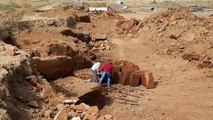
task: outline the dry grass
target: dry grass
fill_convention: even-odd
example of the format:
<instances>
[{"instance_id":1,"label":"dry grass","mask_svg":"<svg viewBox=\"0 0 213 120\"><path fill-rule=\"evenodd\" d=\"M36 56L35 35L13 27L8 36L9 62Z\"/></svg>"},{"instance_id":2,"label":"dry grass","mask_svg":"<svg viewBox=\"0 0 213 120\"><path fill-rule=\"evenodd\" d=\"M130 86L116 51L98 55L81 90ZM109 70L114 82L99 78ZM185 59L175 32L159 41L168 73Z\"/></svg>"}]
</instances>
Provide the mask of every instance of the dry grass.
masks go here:
<instances>
[{"instance_id":1,"label":"dry grass","mask_svg":"<svg viewBox=\"0 0 213 120\"><path fill-rule=\"evenodd\" d=\"M28 1L30 0L4 0L6 1L1 1L0 5L0 9L7 9L22 8L30 8L32 6L30 2Z\"/></svg>"}]
</instances>

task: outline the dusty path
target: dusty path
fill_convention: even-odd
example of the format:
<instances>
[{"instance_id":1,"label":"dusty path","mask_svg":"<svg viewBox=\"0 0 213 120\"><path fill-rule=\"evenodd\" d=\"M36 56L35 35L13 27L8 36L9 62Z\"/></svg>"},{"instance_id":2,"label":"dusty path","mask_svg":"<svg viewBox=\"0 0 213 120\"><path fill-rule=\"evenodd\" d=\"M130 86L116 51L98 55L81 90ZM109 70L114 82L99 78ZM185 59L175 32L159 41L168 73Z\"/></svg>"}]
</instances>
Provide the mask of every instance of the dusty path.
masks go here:
<instances>
[{"instance_id":1,"label":"dusty path","mask_svg":"<svg viewBox=\"0 0 213 120\"><path fill-rule=\"evenodd\" d=\"M127 60L139 65L142 70L149 70L153 72L155 79L158 83L157 87L152 90L147 90L144 98L138 100L139 102L139 106L128 106L114 103L110 106L105 107L104 113L109 113L118 118L124 120L142 120L140 119L148 120L148 119L152 120L156 119L157 120L161 119L170 120L213 120L213 95L211 91L213 90L213 84L212 71L205 69L199 69L191 63L186 62L180 57L174 58L170 56L158 54L155 50L156 46L154 46L153 41L146 41L142 38L131 38L123 37L123 39L113 39L112 42L116 45L114 50L112 51L112 55L113 59L122 59Z\"/></svg>"}]
</instances>

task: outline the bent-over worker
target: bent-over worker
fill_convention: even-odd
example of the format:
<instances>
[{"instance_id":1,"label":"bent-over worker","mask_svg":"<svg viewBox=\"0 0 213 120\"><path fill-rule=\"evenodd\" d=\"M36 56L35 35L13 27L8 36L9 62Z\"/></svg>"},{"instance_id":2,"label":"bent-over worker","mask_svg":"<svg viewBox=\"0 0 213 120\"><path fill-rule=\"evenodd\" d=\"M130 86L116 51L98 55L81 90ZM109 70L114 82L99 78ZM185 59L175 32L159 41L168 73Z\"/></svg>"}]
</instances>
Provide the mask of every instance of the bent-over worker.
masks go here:
<instances>
[{"instance_id":1,"label":"bent-over worker","mask_svg":"<svg viewBox=\"0 0 213 120\"><path fill-rule=\"evenodd\" d=\"M108 63L105 64L103 68L103 72L101 77L99 81L99 84L101 84L105 76L107 75L107 86L110 87L111 83L110 85L111 77L112 70L113 68L111 59L110 61L109 59Z\"/></svg>"},{"instance_id":2,"label":"bent-over worker","mask_svg":"<svg viewBox=\"0 0 213 120\"><path fill-rule=\"evenodd\" d=\"M93 65L91 69L91 70L93 74L93 78L91 82L98 82L98 70L101 63L100 59L99 61L98 59Z\"/></svg>"}]
</instances>

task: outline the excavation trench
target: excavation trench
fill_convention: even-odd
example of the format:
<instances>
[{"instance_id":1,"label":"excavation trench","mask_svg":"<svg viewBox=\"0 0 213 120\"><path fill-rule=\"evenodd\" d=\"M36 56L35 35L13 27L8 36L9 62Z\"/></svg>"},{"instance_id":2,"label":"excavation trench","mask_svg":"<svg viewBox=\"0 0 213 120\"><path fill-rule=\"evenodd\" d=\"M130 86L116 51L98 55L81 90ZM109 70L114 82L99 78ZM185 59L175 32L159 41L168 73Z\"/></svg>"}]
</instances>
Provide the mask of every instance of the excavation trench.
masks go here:
<instances>
[{"instance_id":1,"label":"excavation trench","mask_svg":"<svg viewBox=\"0 0 213 120\"><path fill-rule=\"evenodd\" d=\"M64 94L67 97L72 97L74 96L79 98L79 102L75 104L77 104L84 103L91 106L98 106L99 109L103 108L105 99L102 88L98 87L97 83L91 85L87 83L85 83L85 80L73 77L72 78L73 74L74 71L86 68L90 68L92 64L91 63L91 62L87 57L80 54L65 44L52 44L49 51L49 56L43 58L37 57L33 57L33 62L40 73L45 78L49 81L50 81L50 84L56 92Z\"/></svg>"},{"instance_id":2,"label":"excavation trench","mask_svg":"<svg viewBox=\"0 0 213 120\"><path fill-rule=\"evenodd\" d=\"M2 96L1 98L7 105L1 107L7 110L7 112L12 119L16 119L12 117L23 119L30 119L40 114L40 112L34 115L30 112L43 110L42 106L48 106L49 103L46 103L46 99L54 93L58 94L62 94L65 98L59 100L60 104L66 98L72 97L74 96L79 98L79 102L76 104L84 103L90 106L98 106L99 109L103 108L105 99L102 89L96 84L85 83L85 80L79 78L71 77L69 76L73 76L73 71L79 70L85 68L91 68L92 62L84 55L80 52L74 49L70 46L66 44L51 44L47 52L48 56L42 58L39 52L30 55L26 53L29 58L24 60L17 64L22 66L17 68L15 71L13 67L7 67L6 71L11 72L3 78L5 90L1 91ZM23 53L15 50L19 50L13 46L14 58L22 55ZM31 78L26 80L26 76L39 76L40 73L41 77L29 77ZM65 83L62 85L57 85L56 82L60 81ZM7 44L13 44L9 37ZM17 110L12 108L18 104ZM42 79L50 81L46 83ZM59 103L54 103L54 106L58 105ZM32 106L33 110L29 111ZM23 64L27 61L27 65ZM9 97L6 96L9 92ZM53 99L57 99L57 95L56 98L50 98ZM68 84L67 88L64 87ZM4 59L4 56L1 58ZM28 69L24 68L27 67ZM31 65L28 64L31 63Z\"/></svg>"}]
</instances>

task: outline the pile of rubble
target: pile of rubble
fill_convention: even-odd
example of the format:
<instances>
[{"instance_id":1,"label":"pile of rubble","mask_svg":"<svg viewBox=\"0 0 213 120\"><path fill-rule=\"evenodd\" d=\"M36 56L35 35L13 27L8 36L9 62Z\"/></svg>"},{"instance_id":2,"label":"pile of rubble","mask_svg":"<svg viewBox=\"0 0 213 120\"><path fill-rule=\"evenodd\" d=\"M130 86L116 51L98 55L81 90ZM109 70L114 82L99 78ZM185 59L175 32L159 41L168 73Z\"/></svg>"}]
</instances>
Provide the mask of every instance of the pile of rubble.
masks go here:
<instances>
[{"instance_id":1,"label":"pile of rubble","mask_svg":"<svg viewBox=\"0 0 213 120\"><path fill-rule=\"evenodd\" d=\"M181 7L179 8L169 9L169 10L161 13L157 13L149 16L140 21L132 19L128 20L120 20L117 24L118 29L122 29L121 33L136 37L144 41L151 41L156 51L156 54L161 55L169 55L174 57L178 56L182 56L185 54L195 54L199 55L201 59L197 61L198 66L201 66L198 64L209 64L213 57L212 51L213 45L212 41L213 37L213 17L199 17L190 12L190 10L186 7Z\"/></svg>"},{"instance_id":2,"label":"pile of rubble","mask_svg":"<svg viewBox=\"0 0 213 120\"><path fill-rule=\"evenodd\" d=\"M38 106L37 102L34 100L38 100L41 104L44 98L45 100L44 93L45 93L43 87L41 87L41 84L36 84L38 83L33 80L29 80L29 82L27 78L25 81L25 77L36 73L33 72L37 72L31 67L30 60L30 55L24 51L20 50L16 47L0 42L0 56L1 54L0 61L0 67L1 65L0 72L0 89L1 95L0 93L1 112L0 119L24 119L29 117L33 118L37 118L39 116L40 112L39 110L33 109L28 108L30 107L37 108ZM39 82L45 84L46 84L44 80L40 76ZM34 113L39 113L37 114L32 114Z\"/></svg>"},{"instance_id":3,"label":"pile of rubble","mask_svg":"<svg viewBox=\"0 0 213 120\"><path fill-rule=\"evenodd\" d=\"M112 43L108 41L99 41L101 42L97 42L93 44L93 48L90 50L93 52L101 52L109 50L113 49L112 48Z\"/></svg>"},{"instance_id":4,"label":"pile of rubble","mask_svg":"<svg viewBox=\"0 0 213 120\"><path fill-rule=\"evenodd\" d=\"M77 105L73 104L78 101L71 101L74 99L68 99L63 101L65 102L62 104L60 104L61 110L55 115L54 120L114 120L113 116L108 114L104 115L98 115L99 109L97 106L90 106L84 103L81 103Z\"/></svg>"},{"instance_id":5,"label":"pile of rubble","mask_svg":"<svg viewBox=\"0 0 213 120\"><path fill-rule=\"evenodd\" d=\"M213 62L211 58L204 56L204 57L194 53L190 53L192 54L184 54L182 57L182 59L186 60L190 62L190 61L194 61L198 64L197 67L201 69L202 68L213 68Z\"/></svg>"},{"instance_id":6,"label":"pile of rubble","mask_svg":"<svg viewBox=\"0 0 213 120\"><path fill-rule=\"evenodd\" d=\"M116 24L117 29L118 27L118 33L121 34L128 34L132 36L138 35L137 34L139 30L140 25L139 27L140 20L135 19L125 20L127 19L123 19L119 20Z\"/></svg>"}]
</instances>

